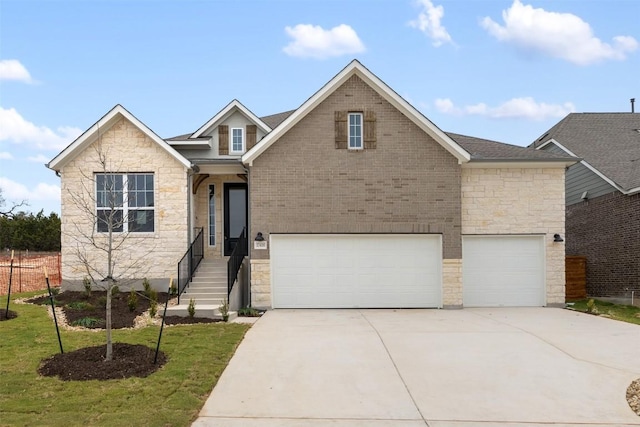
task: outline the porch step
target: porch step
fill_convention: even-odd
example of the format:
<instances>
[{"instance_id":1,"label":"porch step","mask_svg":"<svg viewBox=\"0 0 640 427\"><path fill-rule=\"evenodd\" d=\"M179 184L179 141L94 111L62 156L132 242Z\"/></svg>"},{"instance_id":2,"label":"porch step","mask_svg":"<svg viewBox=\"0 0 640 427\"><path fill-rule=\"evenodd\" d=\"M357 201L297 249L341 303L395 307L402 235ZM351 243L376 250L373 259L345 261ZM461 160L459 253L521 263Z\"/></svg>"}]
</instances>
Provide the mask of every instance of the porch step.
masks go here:
<instances>
[{"instance_id":1,"label":"porch step","mask_svg":"<svg viewBox=\"0 0 640 427\"><path fill-rule=\"evenodd\" d=\"M206 304L204 303L200 304L196 303L194 317L218 319L223 320L219 310L219 305L213 304ZM189 316L188 309L188 304L183 304L167 307L166 316L174 316L187 317ZM229 312L229 322L237 317L237 312Z\"/></svg>"},{"instance_id":2,"label":"porch step","mask_svg":"<svg viewBox=\"0 0 640 427\"><path fill-rule=\"evenodd\" d=\"M227 298L227 260L223 259L203 259L197 269L192 280L184 291L180 297L180 304L172 307L168 307L167 312L179 316L188 316L188 305L190 300L194 298L196 310L196 317L221 318L218 310L220 306Z\"/></svg>"}]
</instances>

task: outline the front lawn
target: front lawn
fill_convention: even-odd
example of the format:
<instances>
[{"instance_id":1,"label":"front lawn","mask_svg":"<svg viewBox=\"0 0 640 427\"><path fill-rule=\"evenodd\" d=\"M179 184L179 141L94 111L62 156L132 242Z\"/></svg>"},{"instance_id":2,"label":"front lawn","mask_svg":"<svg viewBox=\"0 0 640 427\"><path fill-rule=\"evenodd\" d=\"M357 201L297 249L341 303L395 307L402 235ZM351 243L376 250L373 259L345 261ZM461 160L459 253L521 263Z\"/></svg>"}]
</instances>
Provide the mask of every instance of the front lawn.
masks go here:
<instances>
[{"instance_id":1,"label":"front lawn","mask_svg":"<svg viewBox=\"0 0 640 427\"><path fill-rule=\"evenodd\" d=\"M613 319L640 325L640 307L628 305L620 305L600 300L594 299L595 307L598 315L604 315ZM585 299L570 303L569 308L583 312L588 312L588 307L587 307L589 299Z\"/></svg>"},{"instance_id":2,"label":"front lawn","mask_svg":"<svg viewBox=\"0 0 640 427\"><path fill-rule=\"evenodd\" d=\"M38 376L37 369L42 360L60 351L54 325L43 307L27 304L16 304L12 302L9 309L17 313L17 318L0 322L0 425L22 426L33 425L66 426L71 425L130 426L188 426L193 422L244 335L249 327L243 324L230 324L220 323L169 327L164 329L161 346L169 360L160 370L146 378L132 378L124 380L94 381L62 381L58 379ZM65 352L85 347L104 344L104 331L60 331ZM147 345L155 349L160 327L152 326L134 330L113 330L113 341ZM35 293L12 295L12 299L34 295ZM0 307L6 307L6 297L0 297Z\"/></svg>"}]
</instances>

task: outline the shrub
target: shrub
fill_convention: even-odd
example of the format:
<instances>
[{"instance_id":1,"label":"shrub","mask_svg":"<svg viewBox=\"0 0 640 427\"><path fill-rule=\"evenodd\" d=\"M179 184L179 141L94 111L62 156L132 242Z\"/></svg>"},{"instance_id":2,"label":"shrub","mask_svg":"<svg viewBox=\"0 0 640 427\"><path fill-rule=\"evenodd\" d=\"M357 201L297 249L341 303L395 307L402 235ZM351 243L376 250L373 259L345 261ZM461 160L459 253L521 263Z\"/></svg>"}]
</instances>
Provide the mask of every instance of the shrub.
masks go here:
<instances>
[{"instance_id":1,"label":"shrub","mask_svg":"<svg viewBox=\"0 0 640 427\"><path fill-rule=\"evenodd\" d=\"M250 307L245 307L238 310L238 316L245 317L258 317L260 316L260 312L254 308Z\"/></svg>"},{"instance_id":2,"label":"shrub","mask_svg":"<svg viewBox=\"0 0 640 427\"><path fill-rule=\"evenodd\" d=\"M105 308L106 306L107 299L106 296L102 296L98 298L97 303L98 303L100 307Z\"/></svg>"},{"instance_id":3,"label":"shrub","mask_svg":"<svg viewBox=\"0 0 640 427\"><path fill-rule=\"evenodd\" d=\"M170 283L169 294L172 296L174 296L178 294L178 291L176 286L173 280L172 279Z\"/></svg>"},{"instance_id":4,"label":"shrub","mask_svg":"<svg viewBox=\"0 0 640 427\"><path fill-rule=\"evenodd\" d=\"M113 285L111 288L111 295L113 296L117 296L120 292L119 287L117 285Z\"/></svg>"},{"instance_id":5,"label":"shrub","mask_svg":"<svg viewBox=\"0 0 640 427\"><path fill-rule=\"evenodd\" d=\"M58 287L55 287L51 288L51 294L54 296L58 295L60 292L60 288Z\"/></svg>"},{"instance_id":6,"label":"shrub","mask_svg":"<svg viewBox=\"0 0 640 427\"><path fill-rule=\"evenodd\" d=\"M146 277L145 277L142 282L144 290L145 295L149 298L151 298L150 294L152 289L150 283Z\"/></svg>"},{"instance_id":7,"label":"shrub","mask_svg":"<svg viewBox=\"0 0 640 427\"><path fill-rule=\"evenodd\" d=\"M157 312L157 301L152 299L150 303L149 313L152 318L156 316Z\"/></svg>"},{"instance_id":8,"label":"shrub","mask_svg":"<svg viewBox=\"0 0 640 427\"><path fill-rule=\"evenodd\" d=\"M92 288L91 281L89 278L90 277L85 276L83 279L83 284L86 296L90 297Z\"/></svg>"},{"instance_id":9,"label":"shrub","mask_svg":"<svg viewBox=\"0 0 640 427\"><path fill-rule=\"evenodd\" d=\"M87 328L91 328L95 327L101 323L100 319L88 317L83 317L83 318L76 320L71 323L72 326L79 326Z\"/></svg>"},{"instance_id":10,"label":"shrub","mask_svg":"<svg viewBox=\"0 0 640 427\"><path fill-rule=\"evenodd\" d=\"M136 293L134 289L131 289L127 301L127 303L129 310L133 312L137 308L138 298Z\"/></svg>"},{"instance_id":11,"label":"shrub","mask_svg":"<svg viewBox=\"0 0 640 427\"><path fill-rule=\"evenodd\" d=\"M147 296L151 301L158 302L158 292L154 289L150 289L150 290Z\"/></svg>"},{"instance_id":12,"label":"shrub","mask_svg":"<svg viewBox=\"0 0 640 427\"><path fill-rule=\"evenodd\" d=\"M229 315L229 304L227 299L225 298L222 302L219 308L220 313L222 317L224 322L228 321Z\"/></svg>"},{"instance_id":13,"label":"shrub","mask_svg":"<svg viewBox=\"0 0 640 427\"><path fill-rule=\"evenodd\" d=\"M66 305L66 307L72 310L89 310L94 308L93 305L87 302L79 301L74 301Z\"/></svg>"},{"instance_id":14,"label":"shrub","mask_svg":"<svg viewBox=\"0 0 640 427\"><path fill-rule=\"evenodd\" d=\"M594 299L590 299L587 303L586 305L586 309L587 313L594 314L598 314L599 312L595 302Z\"/></svg>"},{"instance_id":15,"label":"shrub","mask_svg":"<svg viewBox=\"0 0 640 427\"><path fill-rule=\"evenodd\" d=\"M188 313L190 318L194 318L195 314L195 301L192 297L189 302L188 309Z\"/></svg>"}]
</instances>

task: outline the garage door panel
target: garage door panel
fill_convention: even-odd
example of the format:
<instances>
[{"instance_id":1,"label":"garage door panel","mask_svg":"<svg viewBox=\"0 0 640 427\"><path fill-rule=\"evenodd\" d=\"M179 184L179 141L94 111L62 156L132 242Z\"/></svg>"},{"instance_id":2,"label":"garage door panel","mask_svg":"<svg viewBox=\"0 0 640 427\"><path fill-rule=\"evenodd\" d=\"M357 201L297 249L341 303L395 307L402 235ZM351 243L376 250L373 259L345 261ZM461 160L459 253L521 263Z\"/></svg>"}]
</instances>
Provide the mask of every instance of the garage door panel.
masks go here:
<instances>
[{"instance_id":1,"label":"garage door panel","mask_svg":"<svg viewBox=\"0 0 640 427\"><path fill-rule=\"evenodd\" d=\"M463 301L465 306L543 306L545 299L544 236L464 236L463 241Z\"/></svg>"},{"instance_id":2,"label":"garage door panel","mask_svg":"<svg viewBox=\"0 0 640 427\"><path fill-rule=\"evenodd\" d=\"M294 307L322 308L373 307L439 307L441 303L441 238L435 235L271 235L271 253L273 306L277 308ZM289 262L296 262L296 267L290 267Z\"/></svg>"}]
</instances>

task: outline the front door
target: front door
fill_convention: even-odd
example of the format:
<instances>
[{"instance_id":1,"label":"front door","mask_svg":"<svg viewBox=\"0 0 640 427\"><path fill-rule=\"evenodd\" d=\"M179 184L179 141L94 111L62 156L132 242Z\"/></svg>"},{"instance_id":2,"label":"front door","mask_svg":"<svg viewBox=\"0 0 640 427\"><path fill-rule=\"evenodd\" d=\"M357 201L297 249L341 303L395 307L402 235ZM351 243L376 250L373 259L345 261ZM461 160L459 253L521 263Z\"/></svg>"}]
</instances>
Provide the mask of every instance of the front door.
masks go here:
<instances>
[{"instance_id":1,"label":"front door","mask_svg":"<svg viewBox=\"0 0 640 427\"><path fill-rule=\"evenodd\" d=\"M229 256L233 250L243 229L247 226L247 183L224 183L224 255Z\"/></svg>"}]
</instances>

